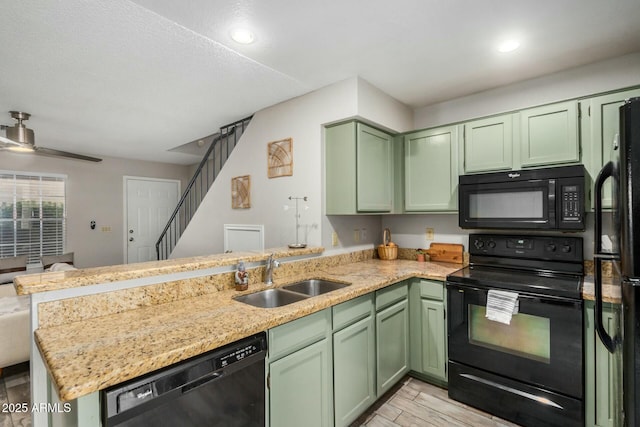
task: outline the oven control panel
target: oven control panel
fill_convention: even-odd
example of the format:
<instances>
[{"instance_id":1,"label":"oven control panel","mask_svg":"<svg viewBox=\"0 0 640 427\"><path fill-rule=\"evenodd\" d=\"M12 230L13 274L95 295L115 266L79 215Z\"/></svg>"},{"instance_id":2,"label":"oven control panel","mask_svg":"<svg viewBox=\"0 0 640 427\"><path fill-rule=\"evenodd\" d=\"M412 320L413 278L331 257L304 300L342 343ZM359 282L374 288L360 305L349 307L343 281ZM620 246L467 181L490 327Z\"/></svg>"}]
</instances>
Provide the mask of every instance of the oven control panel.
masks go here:
<instances>
[{"instance_id":1,"label":"oven control panel","mask_svg":"<svg viewBox=\"0 0 640 427\"><path fill-rule=\"evenodd\" d=\"M504 257L538 259L577 262L583 262L583 245L582 238L578 237L521 235L470 234L469 239L469 251L471 255L483 255Z\"/></svg>"}]
</instances>

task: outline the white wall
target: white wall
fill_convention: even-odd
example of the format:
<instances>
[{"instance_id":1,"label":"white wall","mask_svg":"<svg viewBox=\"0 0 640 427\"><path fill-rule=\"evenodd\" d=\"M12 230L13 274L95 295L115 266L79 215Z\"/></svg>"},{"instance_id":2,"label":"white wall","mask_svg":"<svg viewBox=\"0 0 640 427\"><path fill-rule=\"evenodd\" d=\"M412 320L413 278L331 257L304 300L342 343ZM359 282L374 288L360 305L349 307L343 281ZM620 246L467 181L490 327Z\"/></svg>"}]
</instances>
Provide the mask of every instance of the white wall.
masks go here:
<instances>
[{"instance_id":1,"label":"white wall","mask_svg":"<svg viewBox=\"0 0 640 427\"><path fill-rule=\"evenodd\" d=\"M640 84L640 52L604 61L595 63L483 92L416 109L414 119L416 129L427 128L539 105L555 102L628 87Z\"/></svg>"},{"instance_id":2,"label":"white wall","mask_svg":"<svg viewBox=\"0 0 640 427\"><path fill-rule=\"evenodd\" d=\"M123 179L124 175L133 176L182 180L181 188L183 191L189 178L187 166L106 157L102 162L98 163L26 154L18 154L7 152L0 152L0 170L63 174L67 174L66 193L67 229L66 251L75 252L74 261L78 267L91 267L120 264L124 263L124 228ZM89 224L91 220L96 220L96 230L90 230ZM101 227L110 227L111 231L102 233Z\"/></svg>"},{"instance_id":3,"label":"white wall","mask_svg":"<svg viewBox=\"0 0 640 427\"><path fill-rule=\"evenodd\" d=\"M328 218L323 214L323 125L357 117L397 132L412 129L412 111L407 107L360 79L352 78L267 108L256 113L232 154L172 253L172 258L223 252L223 223L265 224L265 247L279 247L295 242L295 219L292 209L284 210L285 205L293 206L288 196L308 196L307 209L301 211L301 240L311 245L322 245L331 249L331 233L337 230L341 248L379 241L380 218L376 216ZM289 137L293 139L294 176L269 179L267 175L267 143ZM251 209L231 209L231 177L251 175ZM355 241L353 230L363 230L366 237Z\"/></svg>"}]
</instances>

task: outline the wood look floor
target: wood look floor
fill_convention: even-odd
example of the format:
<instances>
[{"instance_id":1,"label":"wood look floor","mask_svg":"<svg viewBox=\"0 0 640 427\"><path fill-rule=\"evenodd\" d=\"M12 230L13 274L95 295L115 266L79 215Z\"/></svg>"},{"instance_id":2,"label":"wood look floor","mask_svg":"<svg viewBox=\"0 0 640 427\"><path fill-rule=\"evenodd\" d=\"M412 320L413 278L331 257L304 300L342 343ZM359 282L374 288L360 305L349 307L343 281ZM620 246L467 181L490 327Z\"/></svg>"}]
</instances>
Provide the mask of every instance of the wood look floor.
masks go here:
<instances>
[{"instance_id":1,"label":"wood look floor","mask_svg":"<svg viewBox=\"0 0 640 427\"><path fill-rule=\"evenodd\" d=\"M351 426L383 427L412 426L465 427L517 427L517 425L490 415L448 398L446 390L410 377L406 377L391 390L355 422ZM0 405L25 403L29 404L30 400L29 365L25 363L5 369L0 377ZM30 413L9 413L5 411L0 411L0 427L31 427Z\"/></svg>"},{"instance_id":2,"label":"wood look floor","mask_svg":"<svg viewBox=\"0 0 640 427\"><path fill-rule=\"evenodd\" d=\"M31 414L29 411L25 412L8 412L9 404L26 404L30 408L30 386L29 365L28 362L8 367L4 369L0 378L0 427L31 427Z\"/></svg>"},{"instance_id":3,"label":"wood look floor","mask_svg":"<svg viewBox=\"0 0 640 427\"><path fill-rule=\"evenodd\" d=\"M355 422L351 426L383 427L412 426L465 427L517 427L517 424L509 422L450 399L446 390L410 377L406 377L391 390Z\"/></svg>"}]
</instances>

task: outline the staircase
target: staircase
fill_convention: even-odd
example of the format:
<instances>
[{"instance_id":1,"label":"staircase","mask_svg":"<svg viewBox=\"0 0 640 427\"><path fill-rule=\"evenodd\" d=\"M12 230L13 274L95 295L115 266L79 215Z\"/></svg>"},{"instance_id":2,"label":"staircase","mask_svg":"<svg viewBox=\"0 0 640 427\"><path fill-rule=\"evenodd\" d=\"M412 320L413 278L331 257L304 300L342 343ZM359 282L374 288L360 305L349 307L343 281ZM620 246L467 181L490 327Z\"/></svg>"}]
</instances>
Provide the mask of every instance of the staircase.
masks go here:
<instances>
[{"instance_id":1,"label":"staircase","mask_svg":"<svg viewBox=\"0 0 640 427\"><path fill-rule=\"evenodd\" d=\"M220 128L220 132L216 135L195 172L159 238L156 243L157 260L163 260L168 258L214 181L251 120L251 116Z\"/></svg>"}]
</instances>

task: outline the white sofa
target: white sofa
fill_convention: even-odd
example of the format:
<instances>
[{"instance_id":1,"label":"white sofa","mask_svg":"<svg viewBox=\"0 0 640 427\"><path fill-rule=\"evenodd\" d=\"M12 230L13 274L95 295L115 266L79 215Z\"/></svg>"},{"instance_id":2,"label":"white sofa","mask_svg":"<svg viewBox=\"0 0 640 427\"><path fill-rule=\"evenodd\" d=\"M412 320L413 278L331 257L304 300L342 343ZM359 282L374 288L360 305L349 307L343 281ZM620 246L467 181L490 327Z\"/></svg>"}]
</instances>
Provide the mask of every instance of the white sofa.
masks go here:
<instances>
[{"instance_id":1,"label":"white sofa","mask_svg":"<svg viewBox=\"0 0 640 427\"><path fill-rule=\"evenodd\" d=\"M70 252L62 255L41 257L42 268L32 266L27 270L28 255L0 259L0 374L2 368L30 360L30 302L28 296L17 296L14 285L13 280L17 275L45 271L62 271L73 269L74 254Z\"/></svg>"},{"instance_id":2,"label":"white sofa","mask_svg":"<svg viewBox=\"0 0 640 427\"><path fill-rule=\"evenodd\" d=\"M0 344L0 371L4 367L27 361L30 359L29 296L17 296L15 290L13 283L0 285Z\"/></svg>"}]
</instances>

